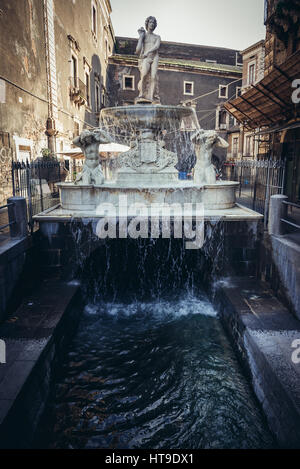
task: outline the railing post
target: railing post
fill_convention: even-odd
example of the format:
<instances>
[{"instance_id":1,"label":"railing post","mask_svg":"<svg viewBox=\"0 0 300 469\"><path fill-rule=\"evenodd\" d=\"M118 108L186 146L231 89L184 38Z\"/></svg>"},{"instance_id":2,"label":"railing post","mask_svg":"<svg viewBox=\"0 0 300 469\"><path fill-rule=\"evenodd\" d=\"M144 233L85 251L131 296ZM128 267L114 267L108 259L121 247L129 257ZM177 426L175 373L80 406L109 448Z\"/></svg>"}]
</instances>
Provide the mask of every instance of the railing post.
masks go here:
<instances>
[{"instance_id":1,"label":"railing post","mask_svg":"<svg viewBox=\"0 0 300 469\"><path fill-rule=\"evenodd\" d=\"M41 166L39 165L43 164L38 161L37 163L38 167L39 186L40 190L40 195L41 209L42 213L44 211L43 196L42 184L41 177Z\"/></svg>"},{"instance_id":2,"label":"railing post","mask_svg":"<svg viewBox=\"0 0 300 469\"><path fill-rule=\"evenodd\" d=\"M264 213L264 226L265 230L267 228L267 224L269 213L270 194L270 180L269 182L270 174L270 160L268 160L267 173L266 189L265 194Z\"/></svg>"},{"instance_id":3,"label":"railing post","mask_svg":"<svg viewBox=\"0 0 300 469\"><path fill-rule=\"evenodd\" d=\"M270 197L269 217L268 222L268 231L270 235L283 235L285 231L283 223L281 221L282 218L285 218L285 213L287 209L286 205L281 202L288 200L287 196L281 194L277 194Z\"/></svg>"},{"instance_id":4,"label":"railing post","mask_svg":"<svg viewBox=\"0 0 300 469\"><path fill-rule=\"evenodd\" d=\"M11 223L10 228L10 234L12 238L22 238L28 236L28 229L27 210L26 199L23 197L12 197L7 200L7 204L13 204L8 206L8 212L9 222Z\"/></svg>"},{"instance_id":5,"label":"railing post","mask_svg":"<svg viewBox=\"0 0 300 469\"><path fill-rule=\"evenodd\" d=\"M14 196L16 195L15 184L15 165L13 160L11 166L12 177L12 181L13 195Z\"/></svg>"},{"instance_id":6,"label":"railing post","mask_svg":"<svg viewBox=\"0 0 300 469\"><path fill-rule=\"evenodd\" d=\"M26 173L27 193L28 198L29 218L29 223L31 231L32 234L33 230L33 216L32 203L31 184L31 166L29 162L26 167Z\"/></svg>"},{"instance_id":7,"label":"railing post","mask_svg":"<svg viewBox=\"0 0 300 469\"><path fill-rule=\"evenodd\" d=\"M255 175L254 180L253 197L252 208L254 211L256 207L256 203L257 187L257 176L258 170L257 165L257 161L255 161L254 168Z\"/></svg>"}]
</instances>

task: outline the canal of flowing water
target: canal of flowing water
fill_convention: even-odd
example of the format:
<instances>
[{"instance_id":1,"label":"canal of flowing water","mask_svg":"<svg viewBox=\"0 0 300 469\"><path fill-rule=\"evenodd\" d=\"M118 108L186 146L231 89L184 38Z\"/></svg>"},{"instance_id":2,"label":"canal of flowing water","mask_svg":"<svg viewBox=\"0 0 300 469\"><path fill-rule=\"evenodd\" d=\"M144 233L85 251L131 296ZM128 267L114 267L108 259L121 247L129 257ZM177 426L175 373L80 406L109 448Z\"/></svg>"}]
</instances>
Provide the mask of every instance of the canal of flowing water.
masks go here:
<instances>
[{"instance_id":1,"label":"canal of flowing water","mask_svg":"<svg viewBox=\"0 0 300 469\"><path fill-rule=\"evenodd\" d=\"M55 384L54 391L44 418L43 447L57 448L172 449L230 448L272 448L275 444L253 393L213 307L201 286L201 275L199 263L203 266L203 255L170 248L170 242L147 243L126 241L116 249L106 244L94 253L83 271L82 286L86 300L78 330L68 350Z\"/></svg>"}]
</instances>

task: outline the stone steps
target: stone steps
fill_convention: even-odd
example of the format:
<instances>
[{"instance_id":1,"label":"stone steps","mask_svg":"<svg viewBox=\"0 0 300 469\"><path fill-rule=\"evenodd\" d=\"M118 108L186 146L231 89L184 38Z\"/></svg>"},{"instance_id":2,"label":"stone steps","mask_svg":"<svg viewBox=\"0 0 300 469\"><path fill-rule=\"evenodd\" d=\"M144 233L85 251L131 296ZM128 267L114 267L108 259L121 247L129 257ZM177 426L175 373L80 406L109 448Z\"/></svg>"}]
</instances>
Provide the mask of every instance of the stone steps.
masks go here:
<instances>
[{"instance_id":1,"label":"stone steps","mask_svg":"<svg viewBox=\"0 0 300 469\"><path fill-rule=\"evenodd\" d=\"M265 284L246 277L228 279L222 286L218 295L218 304L221 317L226 328L232 338L240 356L250 372L255 393L262 406L271 429L276 436L280 445L285 448L300 448L300 321L290 313L287 309L271 292ZM299 345L295 348L297 339Z\"/></svg>"}]
</instances>

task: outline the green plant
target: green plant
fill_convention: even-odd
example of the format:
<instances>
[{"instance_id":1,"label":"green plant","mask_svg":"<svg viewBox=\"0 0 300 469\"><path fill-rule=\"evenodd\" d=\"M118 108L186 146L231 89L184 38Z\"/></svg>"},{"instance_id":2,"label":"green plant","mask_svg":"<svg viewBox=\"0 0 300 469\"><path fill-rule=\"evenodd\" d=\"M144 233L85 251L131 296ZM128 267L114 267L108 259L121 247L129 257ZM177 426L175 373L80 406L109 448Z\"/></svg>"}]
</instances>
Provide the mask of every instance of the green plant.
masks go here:
<instances>
[{"instance_id":1,"label":"green plant","mask_svg":"<svg viewBox=\"0 0 300 469\"><path fill-rule=\"evenodd\" d=\"M55 154L48 148L43 148L41 151L43 159L47 160L51 160L55 159Z\"/></svg>"}]
</instances>

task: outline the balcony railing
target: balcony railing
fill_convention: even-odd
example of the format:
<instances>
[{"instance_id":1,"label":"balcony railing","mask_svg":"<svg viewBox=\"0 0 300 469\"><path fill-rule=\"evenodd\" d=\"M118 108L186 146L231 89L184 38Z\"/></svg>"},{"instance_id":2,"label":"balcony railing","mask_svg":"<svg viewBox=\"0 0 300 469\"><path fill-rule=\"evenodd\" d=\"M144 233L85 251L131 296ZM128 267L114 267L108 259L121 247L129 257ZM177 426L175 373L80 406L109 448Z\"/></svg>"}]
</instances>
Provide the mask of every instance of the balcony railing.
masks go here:
<instances>
[{"instance_id":1,"label":"balcony railing","mask_svg":"<svg viewBox=\"0 0 300 469\"><path fill-rule=\"evenodd\" d=\"M85 104L87 100L87 95L86 86L83 81L82 81L77 77L69 77L70 97L72 101L80 106L81 105Z\"/></svg>"}]
</instances>

